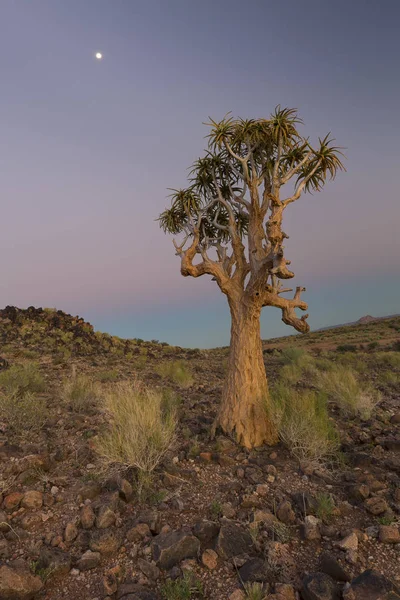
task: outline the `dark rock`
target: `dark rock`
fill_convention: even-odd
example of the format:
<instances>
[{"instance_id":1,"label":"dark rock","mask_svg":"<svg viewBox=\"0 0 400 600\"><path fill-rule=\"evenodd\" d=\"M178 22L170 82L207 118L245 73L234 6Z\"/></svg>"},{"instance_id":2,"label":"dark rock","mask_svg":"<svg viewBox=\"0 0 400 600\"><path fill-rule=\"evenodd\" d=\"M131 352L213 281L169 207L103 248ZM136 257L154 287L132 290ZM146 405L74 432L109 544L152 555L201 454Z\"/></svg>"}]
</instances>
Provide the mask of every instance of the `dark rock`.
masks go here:
<instances>
[{"instance_id":1,"label":"dark rock","mask_svg":"<svg viewBox=\"0 0 400 600\"><path fill-rule=\"evenodd\" d=\"M121 536L119 532L115 530L95 530L92 534L90 540L89 546L91 550L95 552L99 552L103 555L110 555L116 553L119 549L122 544Z\"/></svg>"},{"instance_id":2,"label":"dark rock","mask_svg":"<svg viewBox=\"0 0 400 600\"><path fill-rule=\"evenodd\" d=\"M71 559L70 555L59 548L52 548L42 547L40 551L37 567L38 570L44 570L50 573L52 578L62 577L68 574L71 568Z\"/></svg>"},{"instance_id":3,"label":"dark rock","mask_svg":"<svg viewBox=\"0 0 400 600\"><path fill-rule=\"evenodd\" d=\"M216 542L216 550L219 556L225 559L251 552L253 546L253 542L249 532L243 529L234 523L227 522L222 525Z\"/></svg>"},{"instance_id":4,"label":"dark rock","mask_svg":"<svg viewBox=\"0 0 400 600\"><path fill-rule=\"evenodd\" d=\"M239 570L239 576L240 580L244 583L251 582L265 582L267 578L267 566L265 560L258 558L252 558L243 565Z\"/></svg>"},{"instance_id":5,"label":"dark rock","mask_svg":"<svg viewBox=\"0 0 400 600\"><path fill-rule=\"evenodd\" d=\"M327 553L323 553L320 558L319 569L324 573L328 575L337 581L343 582L347 582L351 580L350 575L345 571L337 560L331 555Z\"/></svg>"},{"instance_id":6,"label":"dark rock","mask_svg":"<svg viewBox=\"0 0 400 600\"><path fill-rule=\"evenodd\" d=\"M18 570L6 565L0 566L0 598L3 600L31 600L42 589L43 584L40 578L35 576L24 570Z\"/></svg>"},{"instance_id":7,"label":"dark rock","mask_svg":"<svg viewBox=\"0 0 400 600\"><path fill-rule=\"evenodd\" d=\"M315 498L311 494L307 492L299 492L292 494L292 500L300 514L304 516L308 515L316 510L317 506L317 502Z\"/></svg>"},{"instance_id":8,"label":"dark rock","mask_svg":"<svg viewBox=\"0 0 400 600\"><path fill-rule=\"evenodd\" d=\"M200 540L202 549L209 548L213 548L215 543L216 538L220 530L220 525L212 521L205 520L195 523L193 530L193 534Z\"/></svg>"},{"instance_id":9,"label":"dark rock","mask_svg":"<svg viewBox=\"0 0 400 600\"><path fill-rule=\"evenodd\" d=\"M179 530L166 533L161 533L154 538L152 543L153 557L162 569L169 569L176 565L186 558L196 558L200 551L200 542L197 537L182 530Z\"/></svg>"},{"instance_id":10,"label":"dark rock","mask_svg":"<svg viewBox=\"0 0 400 600\"><path fill-rule=\"evenodd\" d=\"M145 560L141 558L139 558L137 563L138 567L141 571L150 581L154 581L158 579L160 575L160 569L155 565L150 562Z\"/></svg>"},{"instance_id":11,"label":"dark rock","mask_svg":"<svg viewBox=\"0 0 400 600\"><path fill-rule=\"evenodd\" d=\"M292 524L296 522L296 517L292 507L291 503L287 501L283 501L278 507L276 513L277 518L282 522L286 524Z\"/></svg>"},{"instance_id":12,"label":"dark rock","mask_svg":"<svg viewBox=\"0 0 400 600\"><path fill-rule=\"evenodd\" d=\"M375 570L370 569L365 571L359 576L352 580L350 587L343 593L343 600L400 600L400 589L391 582L386 577Z\"/></svg>"},{"instance_id":13,"label":"dark rock","mask_svg":"<svg viewBox=\"0 0 400 600\"><path fill-rule=\"evenodd\" d=\"M304 578L301 592L303 600L339 600L340 594L338 587L330 576L324 573L312 573Z\"/></svg>"},{"instance_id":14,"label":"dark rock","mask_svg":"<svg viewBox=\"0 0 400 600\"><path fill-rule=\"evenodd\" d=\"M95 568L100 565L101 559L101 554L98 552L94 552L88 549L81 557L77 563L77 568L81 571L87 571Z\"/></svg>"}]
</instances>

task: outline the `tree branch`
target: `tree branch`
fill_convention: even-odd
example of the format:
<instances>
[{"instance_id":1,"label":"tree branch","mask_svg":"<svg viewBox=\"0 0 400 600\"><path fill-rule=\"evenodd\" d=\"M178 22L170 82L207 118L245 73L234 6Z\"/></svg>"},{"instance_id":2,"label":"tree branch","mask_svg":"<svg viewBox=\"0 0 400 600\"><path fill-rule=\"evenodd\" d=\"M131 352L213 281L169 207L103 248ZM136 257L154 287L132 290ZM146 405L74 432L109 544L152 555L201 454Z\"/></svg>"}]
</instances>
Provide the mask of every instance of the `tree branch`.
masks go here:
<instances>
[{"instance_id":1,"label":"tree branch","mask_svg":"<svg viewBox=\"0 0 400 600\"><path fill-rule=\"evenodd\" d=\"M302 287L297 287L293 300L280 297L276 289L269 285L263 297L263 306L274 306L280 308L282 311L282 320L285 324L290 325L300 332L307 333L310 329L310 327L306 320L308 317L308 313L300 318L296 314L295 309L298 308L303 311L307 311L308 304L300 299L301 293L307 289Z\"/></svg>"}]
</instances>

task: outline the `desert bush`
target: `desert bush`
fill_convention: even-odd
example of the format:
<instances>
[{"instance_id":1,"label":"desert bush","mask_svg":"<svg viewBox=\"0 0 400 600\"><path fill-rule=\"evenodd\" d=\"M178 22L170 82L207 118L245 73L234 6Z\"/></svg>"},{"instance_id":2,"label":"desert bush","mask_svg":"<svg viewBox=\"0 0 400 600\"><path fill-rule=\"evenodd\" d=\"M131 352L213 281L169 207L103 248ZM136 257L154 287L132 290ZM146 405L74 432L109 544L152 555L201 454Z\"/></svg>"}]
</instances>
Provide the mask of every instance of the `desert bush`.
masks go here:
<instances>
[{"instance_id":1,"label":"desert bush","mask_svg":"<svg viewBox=\"0 0 400 600\"><path fill-rule=\"evenodd\" d=\"M400 353L393 351L389 351L387 352L379 352L374 355L374 360L377 367L383 367L400 368Z\"/></svg>"},{"instance_id":2,"label":"desert bush","mask_svg":"<svg viewBox=\"0 0 400 600\"><path fill-rule=\"evenodd\" d=\"M340 344L342 345L338 345L336 349L337 352L357 352L357 346L353 344Z\"/></svg>"},{"instance_id":3,"label":"desert bush","mask_svg":"<svg viewBox=\"0 0 400 600\"><path fill-rule=\"evenodd\" d=\"M157 373L163 377L177 384L182 387L190 387L194 382L192 374L190 370L182 360L178 360L176 361L166 361L159 364L156 369Z\"/></svg>"},{"instance_id":4,"label":"desert bush","mask_svg":"<svg viewBox=\"0 0 400 600\"><path fill-rule=\"evenodd\" d=\"M186 571L182 577L174 580L170 579L166 581L161 590L162 596L164 600L190 600L196 598L203 598L203 587L201 582L195 577L193 573Z\"/></svg>"},{"instance_id":5,"label":"desert bush","mask_svg":"<svg viewBox=\"0 0 400 600\"><path fill-rule=\"evenodd\" d=\"M298 382L301 378L306 377L309 379L315 377L316 369L315 359L310 354L304 350L299 348L290 348L282 351L281 360L284 365L281 369L280 374L280 380L292 385Z\"/></svg>"},{"instance_id":6,"label":"desert bush","mask_svg":"<svg viewBox=\"0 0 400 600\"><path fill-rule=\"evenodd\" d=\"M335 507L334 499L331 494L325 493L320 493L316 499L316 506L315 510L316 516L324 522L329 523L332 519Z\"/></svg>"},{"instance_id":7,"label":"desert bush","mask_svg":"<svg viewBox=\"0 0 400 600\"><path fill-rule=\"evenodd\" d=\"M382 371L379 375L379 380L383 385L396 386L400 383L400 374L390 371Z\"/></svg>"},{"instance_id":8,"label":"desert bush","mask_svg":"<svg viewBox=\"0 0 400 600\"><path fill-rule=\"evenodd\" d=\"M47 417L47 404L44 398L36 395L32 392L28 391L21 393L17 390L4 393L0 393L0 414L6 421L9 427L13 430L15 434L19 435L25 432L38 432L45 424Z\"/></svg>"},{"instance_id":9,"label":"desert bush","mask_svg":"<svg viewBox=\"0 0 400 600\"><path fill-rule=\"evenodd\" d=\"M280 383L272 389L271 397L274 417L281 438L292 454L302 463L316 464L333 460L338 450L339 444L338 436L328 416L326 395L320 392L315 392L308 390L295 391L284 383Z\"/></svg>"},{"instance_id":10,"label":"desert bush","mask_svg":"<svg viewBox=\"0 0 400 600\"><path fill-rule=\"evenodd\" d=\"M280 355L280 359L283 364L290 364L295 363L297 364L303 360L307 353L303 348L290 347L283 350Z\"/></svg>"},{"instance_id":11,"label":"desert bush","mask_svg":"<svg viewBox=\"0 0 400 600\"><path fill-rule=\"evenodd\" d=\"M335 368L327 372L319 373L317 383L320 390L326 393L330 401L335 403L343 414L351 416L359 416L367 420L371 415L373 409L379 400L379 393L366 383L361 384L353 370L351 368L338 364Z\"/></svg>"},{"instance_id":12,"label":"desert bush","mask_svg":"<svg viewBox=\"0 0 400 600\"><path fill-rule=\"evenodd\" d=\"M368 356L364 353L343 352L337 356L337 362L340 364L350 367L350 366L359 373L364 373L368 370L368 366L367 362Z\"/></svg>"},{"instance_id":13,"label":"desert bush","mask_svg":"<svg viewBox=\"0 0 400 600\"><path fill-rule=\"evenodd\" d=\"M3 388L7 394L13 394L22 395L28 392L35 393L43 392L46 388L45 381L38 367L35 363L28 363L20 365L14 365L8 369L0 373L0 388Z\"/></svg>"},{"instance_id":14,"label":"desert bush","mask_svg":"<svg viewBox=\"0 0 400 600\"><path fill-rule=\"evenodd\" d=\"M266 600L267 596L265 595L264 586L261 582L248 582L244 584L244 594L245 594L244 598L247 600Z\"/></svg>"},{"instance_id":15,"label":"desert bush","mask_svg":"<svg viewBox=\"0 0 400 600\"><path fill-rule=\"evenodd\" d=\"M100 396L100 392L98 387L89 376L78 374L73 370L72 376L64 381L61 392L61 399L69 408L76 412L85 411L91 408L98 403Z\"/></svg>"},{"instance_id":16,"label":"desert bush","mask_svg":"<svg viewBox=\"0 0 400 600\"><path fill-rule=\"evenodd\" d=\"M110 418L110 428L100 434L97 443L97 450L106 462L128 467L134 467L144 473L151 473L157 466L174 441L177 421L176 411L170 403L166 403L162 393L148 388L137 380L116 384L105 396L105 406Z\"/></svg>"},{"instance_id":17,"label":"desert bush","mask_svg":"<svg viewBox=\"0 0 400 600\"><path fill-rule=\"evenodd\" d=\"M119 374L117 370L106 370L108 371L103 371L98 373L97 375L97 379L101 382L113 382L119 379Z\"/></svg>"}]
</instances>

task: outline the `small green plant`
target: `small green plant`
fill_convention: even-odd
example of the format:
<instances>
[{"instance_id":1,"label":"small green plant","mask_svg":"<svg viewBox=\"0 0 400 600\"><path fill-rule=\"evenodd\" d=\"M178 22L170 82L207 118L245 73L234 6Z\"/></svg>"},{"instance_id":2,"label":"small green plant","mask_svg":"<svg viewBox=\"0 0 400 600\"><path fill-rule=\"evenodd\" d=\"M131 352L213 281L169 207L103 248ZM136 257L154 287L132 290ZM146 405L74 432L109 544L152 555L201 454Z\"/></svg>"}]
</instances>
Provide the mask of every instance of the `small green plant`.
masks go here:
<instances>
[{"instance_id":1,"label":"small green plant","mask_svg":"<svg viewBox=\"0 0 400 600\"><path fill-rule=\"evenodd\" d=\"M44 567L40 567L40 562L38 561L32 561L30 564L31 572L36 576L40 577L40 578L43 582L44 583L49 579L54 571L54 568L49 567L45 568Z\"/></svg>"},{"instance_id":2,"label":"small green plant","mask_svg":"<svg viewBox=\"0 0 400 600\"><path fill-rule=\"evenodd\" d=\"M203 598L203 587L201 582L190 573L185 572L182 578L179 578L175 580L168 580L161 589L162 597L166 600L190 600L196 598Z\"/></svg>"},{"instance_id":3,"label":"small green plant","mask_svg":"<svg viewBox=\"0 0 400 600\"><path fill-rule=\"evenodd\" d=\"M217 519L221 516L222 512L222 507L221 503L217 500L213 500L211 503L210 508L210 512L213 519Z\"/></svg>"},{"instance_id":4,"label":"small green plant","mask_svg":"<svg viewBox=\"0 0 400 600\"><path fill-rule=\"evenodd\" d=\"M28 363L21 365L14 365L8 369L0 373L0 388L4 389L6 393L21 395L25 394L26 392L37 393L44 392L46 387L44 379L38 367L35 363Z\"/></svg>"},{"instance_id":5,"label":"small green plant","mask_svg":"<svg viewBox=\"0 0 400 600\"><path fill-rule=\"evenodd\" d=\"M156 369L159 375L177 384L182 387L190 387L194 382L192 374L190 370L183 361L166 361L159 364Z\"/></svg>"},{"instance_id":6,"label":"small green plant","mask_svg":"<svg viewBox=\"0 0 400 600\"><path fill-rule=\"evenodd\" d=\"M28 391L21 394L15 391L2 394L0 391L0 413L15 434L20 435L25 432L37 432L41 430L46 422L48 414L46 400L42 397Z\"/></svg>"},{"instance_id":7,"label":"small green plant","mask_svg":"<svg viewBox=\"0 0 400 600\"><path fill-rule=\"evenodd\" d=\"M316 499L316 506L315 510L316 516L324 522L328 523L331 521L335 507L334 501L331 495L327 493L320 493Z\"/></svg>"},{"instance_id":8,"label":"small green plant","mask_svg":"<svg viewBox=\"0 0 400 600\"><path fill-rule=\"evenodd\" d=\"M395 522L395 518L392 516L388 516L384 515L377 518L378 522L382 525L391 525Z\"/></svg>"},{"instance_id":9,"label":"small green plant","mask_svg":"<svg viewBox=\"0 0 400 600\"><path fill-rule=\"evenodd\" d=\"M99 390L95 383L87 376L82 374L78 374L73 370L72 376L64 381L61 393L61 398L68 407L74 411L79 412L84 412L93 407L99 401L100 394Z\"/></svg>"},{"instance_id":10,"label":"small green plant","mask_svg":"<svg viewBox=\"0 0 400 600\"><path fill-rule=\"evenodd\" d=\"M244 591L246 600L265 600L266 597L263 584L259 582L249 582L244 584Z\"/></svg>"},{"instance_id":11,"label":"small green plant","mask_svg":"<svg viewBox=\"0 0 400 600\"><path fill-rule=\"evenodd\" d=\"M142 476L151 473L159 463L174 441L177 422L176 410L172 404L166 404L162 392L148 388L137 380L116 384L105 396L105 406L110 418L110 427L104 432L100 434L97 443L97 450L106 462L137 468Z\"/></svg>"}]
</instances>

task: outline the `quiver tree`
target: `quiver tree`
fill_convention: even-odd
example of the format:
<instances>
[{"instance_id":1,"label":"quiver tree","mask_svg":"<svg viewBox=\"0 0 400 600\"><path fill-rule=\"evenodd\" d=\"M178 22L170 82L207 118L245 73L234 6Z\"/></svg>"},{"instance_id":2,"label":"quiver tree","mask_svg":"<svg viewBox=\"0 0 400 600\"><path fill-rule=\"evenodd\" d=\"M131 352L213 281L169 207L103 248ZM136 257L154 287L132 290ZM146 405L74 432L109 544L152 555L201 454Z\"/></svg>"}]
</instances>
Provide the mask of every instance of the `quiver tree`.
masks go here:
<instances>
[{"instance_id":1,"label":"quiver tree","mask_svg":"<svg viewBox=\"0 0 400 600\"><path fill-rule=\"evenodd\" d=\"M281 309L283 322L303 333L308 332L307 314L299 318L295 310L307 311L307 305L301 297L304 288L297 286L292 297L288 298L284 295L294 291L281 282L294 277L285 254L284 240L289 237L282 228L285 210L307 192L320 191L328 178L333 179L338 171L343 169L339 148L335 147L328 135L314 146L297 131L299 120L296 110L277 107L269 119L247 120L226 117L220 122L211 121L207 152L191 168L188 188L173 191L171 207L160 214L159 221L163 231L182 236L174 244L181 261L182 276L198 277L209 274L227 298L231 314L231 337L229 362L220 409L214 424L248 448L277 442L277 433L272 419L268 417L269 400L260 333L260 315L263 307L272 306Z\"/></svg>"}]
</instances>

